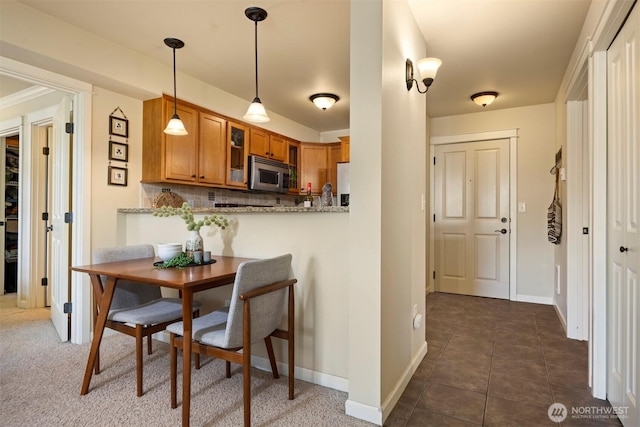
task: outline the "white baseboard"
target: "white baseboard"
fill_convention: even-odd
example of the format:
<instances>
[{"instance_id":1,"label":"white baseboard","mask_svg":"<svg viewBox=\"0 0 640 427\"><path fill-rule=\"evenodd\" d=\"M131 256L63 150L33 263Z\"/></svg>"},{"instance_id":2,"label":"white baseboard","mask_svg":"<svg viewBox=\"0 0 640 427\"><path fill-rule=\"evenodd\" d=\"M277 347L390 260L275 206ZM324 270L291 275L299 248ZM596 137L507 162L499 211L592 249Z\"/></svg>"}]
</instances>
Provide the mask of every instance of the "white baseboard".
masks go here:
<instances>
[{"instance_id":1,"label":"white baseboard","mask_svg":"<svg viewBox=\"0 0 640 427\"><path fill-rule=\"evenodd\" d=\"M561 311L555 303L554 302L553 306L560 320L562 325L565 332L566 335L567 333L567 322Z\"/></svg>"},{"instance_id":2,"label":"white baseboard","mask_svg":"<svg viewBox=\"0 0 640 427\"><path fill-rule=\"evenodd\" d=\"M345 411L346 415L366 421L374 424L379 426L383 426L383 421L382 412L381 408L379 408L350 400L347 400L345 404Z\"/></svg>"},{"instance_id":3,"label":"white baseboard","mask_svg":"<svg viewBox=\"0 0 640 427\"><path fill-rule=\"evenodd\" d=\"M348 393L348 379L324 373L318 372L302 367L295 367L294 372L294 377L300 380L325 387ZM252 355L252 364L255 368L271 372L270 364L268 359ZM165 330L153 335L154 340L155 339L169 344L169 334ZM277 362L277 366L280 374L286 376L288 375L288 363Z\"/></svg>"},{"instance_id":4,"label":"white baseboard","mask_svg":"<svg viewBox=\"0 0 640 427\"><path fill-rule=\"evenodd\" d=\"M542 297L538 296L522 295L518 294L516 297L516 301L540 304L549 305L553 305L553 298L551 297Z\"/></svg>"}]
</instances>

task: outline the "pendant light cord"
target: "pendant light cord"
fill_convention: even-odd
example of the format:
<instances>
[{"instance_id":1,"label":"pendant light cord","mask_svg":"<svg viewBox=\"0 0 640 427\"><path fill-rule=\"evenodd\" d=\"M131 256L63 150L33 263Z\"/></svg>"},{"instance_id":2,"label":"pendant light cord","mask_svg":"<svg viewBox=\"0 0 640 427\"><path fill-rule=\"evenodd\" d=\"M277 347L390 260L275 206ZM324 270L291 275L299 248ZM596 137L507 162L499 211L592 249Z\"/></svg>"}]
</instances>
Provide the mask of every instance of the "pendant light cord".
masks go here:
<instances>
[{"instance_id":1,"label":"pendant light cord","mask_svg":"<svg viewBox=\"0 0 640 427\"><path fill-rule=\"evenodd\" d=\"M254 42L255 50L255 80L256 94L255 98L259 100L258 91L258 53L257 42L258 44L257 32L258 20L254 21L255 27L254 38L255 44Z\"/></svg>"},{"instance_id":2,"label":"pendant light cord","mask_svg":"<svg viewBox=\"0 0 640 427\"><path fill-rule=\"evenodd\" d=\"M178 115L177 114L177 98L176 77L176 49L177 48L173 47L173 73L174 93L174 116Z\"/></svg>"}]
</instances>

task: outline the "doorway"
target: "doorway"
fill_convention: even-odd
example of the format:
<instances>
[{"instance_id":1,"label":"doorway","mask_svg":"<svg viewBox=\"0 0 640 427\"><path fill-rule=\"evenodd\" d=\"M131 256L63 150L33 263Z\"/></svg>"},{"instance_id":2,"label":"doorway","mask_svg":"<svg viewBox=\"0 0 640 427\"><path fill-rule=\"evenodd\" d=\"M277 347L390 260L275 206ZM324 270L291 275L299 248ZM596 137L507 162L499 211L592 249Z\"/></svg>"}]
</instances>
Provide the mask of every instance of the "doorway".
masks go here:
<instances>
[{"instance_id":1,"label":"doorway","mask_svg":"<svg viewBox=\"0 0 640 427\"><path fill-rule=\"evenodd\" d=\"M431 289L438 291L516 300L516 238L517 232L516 197L516 154L517 130L510 130L439 137L431 138L431 153L434 163L431 168L431 206L433 206L430 239L430 265L434 266L429 285Z\"/></svg>"},{"instance_id":2,"label":"doorway","mask_svg":"<svg viewBox=\"0 0 640 427\"><path fill-rule=\"evenodd\" d=\"M435 214L434 218L436 247L435 254L435 291L494 298L509 299L509 235L510 231L509 204L509 140L496 140L440 145L435 148Z\"/></svg>"},{"instance_id":3,"label":"doorway","mask_svg":"<svg viewBox=\"0 0 640 427\"><path fill-rule=\"evenodd\" d=\"M19 155L19 134L2 137L0 144L0 168L3 172L0 178L0 198L4 203L4 207L0 216L0 224L2 232L0 236L0 251L3 255L3 261L0 267L0 276L5 281L1 294L17 293L18 237L19 179L20 160Z\"/></svg>"}]
</instances>

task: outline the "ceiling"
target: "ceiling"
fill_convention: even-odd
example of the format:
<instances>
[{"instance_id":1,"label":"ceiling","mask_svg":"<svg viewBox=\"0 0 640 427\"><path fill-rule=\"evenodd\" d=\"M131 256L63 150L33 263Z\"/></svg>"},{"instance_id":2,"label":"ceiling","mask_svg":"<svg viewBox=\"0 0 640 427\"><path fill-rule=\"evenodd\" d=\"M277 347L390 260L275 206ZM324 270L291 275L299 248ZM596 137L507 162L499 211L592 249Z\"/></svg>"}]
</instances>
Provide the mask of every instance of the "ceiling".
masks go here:
<instances>
[{"instance_id":1,"label":"ceiling","mask_svg":"<svg viewBox=\"0 0 640 427\"><path fill-rule=\"evenodd\" d=\"M259 95L268 112L272 111L321 132L349 128L349 44L350 0L219 0L213 1L151 0L17 0L21 3L171 66L173 53L163 42L164 37L175 37L185 41L185 47L176 52L178 70L247 100L247 106L254 96L254 23L245 17L244 10L252 5L267 9L268 18L258 24ZM431 118L483 111L469 100L472 93L483 91L497 91L501 95L485 110L491 110L554 102L555 98L590 4L591 0L407 0L426 41L428 55L440 58L443 63L427 96L427 110ZM309 96L318 92L330 92L340 96L340 101L327 111L318 110L309 100ZM6 96L14 87L2 79L0 97Z\"/></svg>"}]
</instances>

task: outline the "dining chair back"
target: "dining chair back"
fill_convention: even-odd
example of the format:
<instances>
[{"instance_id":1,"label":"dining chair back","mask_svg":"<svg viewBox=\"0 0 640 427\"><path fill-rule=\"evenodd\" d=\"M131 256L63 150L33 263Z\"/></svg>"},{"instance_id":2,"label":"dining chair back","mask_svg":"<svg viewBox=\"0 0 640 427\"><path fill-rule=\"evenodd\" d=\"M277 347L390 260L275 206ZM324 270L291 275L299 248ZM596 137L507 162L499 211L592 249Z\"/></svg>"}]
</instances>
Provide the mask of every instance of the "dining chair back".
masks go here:
<instances>
[{"instance_id":1,"label":"dining chair back","mask_svg":"<svg viewBox=\"0 0 640 427\"><path fill-rule=\"evenodd\" d=\"M292 255L288 254L269 259L246 261L240 265L235 278L229 309L215 311L192 321L192 352L210 356L225 360L227 378L231 377L230 362L242 364L243 380L244 422L245 426L250 426L251 376L251 345L264 340L272 370L273 378L279 377L271 340L272 336L286 340L288 344L289 399L294 399L294 302L293 285L298 281L290 278ZM177 408L176 388L177 380L177 349L183 347L183 322L177 322L166 327L170 334L171 392L171 408ZM279 330L285 306L287 309L287 330ZM195 368L199 368L197 359Z\"/></svg>"},{"instance_id":2,"label":"dining chair back","mask_svg":"<svg viewBox=\"0 0 640 427\"><path fill-rule=\"evenodd\" d=\"M136 338L136 356L137 396L143 396L143 365L142 344L143 338L147 336L147 355L152 354L152 334L163 331L168 324L182 319L182 301L178 298L163 298L160 287L127 280L118 280L113 296L106 322L106 327ZM102 248L98 248L93 251L92 263L96 264L144 258L155 258L154 246L148 244ZM93 371L97 374L100 373L99 349ZM194 300L194 316L198 317L200 304ZM98 301L96 301L94 316L94 324L99 308ZM105 278L100 277L104 288ZM153 269L152 260L149 267Z\"/></svg>"}]
</instances>

